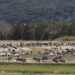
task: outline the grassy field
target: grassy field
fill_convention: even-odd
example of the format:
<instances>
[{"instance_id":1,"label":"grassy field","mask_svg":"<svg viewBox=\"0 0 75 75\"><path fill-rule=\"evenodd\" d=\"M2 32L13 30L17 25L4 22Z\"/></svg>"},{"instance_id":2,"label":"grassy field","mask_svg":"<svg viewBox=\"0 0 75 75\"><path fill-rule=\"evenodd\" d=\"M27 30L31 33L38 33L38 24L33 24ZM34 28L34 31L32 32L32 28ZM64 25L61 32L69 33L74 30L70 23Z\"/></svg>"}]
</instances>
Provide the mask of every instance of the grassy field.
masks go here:
<instances>
[{"instance_id":1,"label":"grassy field","mask_svg":"<svg viewBox=\"0 0 75 75\"><path fill-rule=\"evenodd\" d=\"M62 66L58 65L60 66L47 65L0 65L0 73L1 71L10 72L21 72L22 74L22 72L35 73L64 73L68 74L71 73L75 73L75 66Z\"/></svg>"},{"instance_id":2,"label":"grassy field","mask_svg":"<svg viewBox=\"0 0 75 75\"><path fill-rule=\"evenodd\" d=\"M66 41L75 41L75 36L62 36L64 37L60 37L55 40L61 41L59 40Z\"/></svg>"}]
</instances>

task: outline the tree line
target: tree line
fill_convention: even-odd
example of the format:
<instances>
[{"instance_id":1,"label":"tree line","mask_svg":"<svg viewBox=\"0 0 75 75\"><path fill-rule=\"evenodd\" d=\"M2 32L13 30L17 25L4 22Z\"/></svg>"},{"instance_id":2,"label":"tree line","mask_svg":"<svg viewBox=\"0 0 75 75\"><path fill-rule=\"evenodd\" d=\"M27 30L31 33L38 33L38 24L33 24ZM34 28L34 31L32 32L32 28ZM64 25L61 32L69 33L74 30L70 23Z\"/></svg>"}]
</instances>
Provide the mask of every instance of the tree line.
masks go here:
<instances>
[{"instance_id":1,"label":"tree line","mask_svg":"<svg viewBox=\"0 0 75 75\"><path fill-rule=\"evenodd\" d=\"M9 31L6 33L4 33L0 32L0 39L2 40L6 40L4 39L8 40L12 40L10 39L15 40L50 40L51 38L51 40L64 36L68 35L66 36L75 36L75 22L65 23L61 22L49 21L41 21L43 22L29 23L25 24L27 23L12 23L12 27L11 27L10 31Z\"/></svg>"}]
</instances>

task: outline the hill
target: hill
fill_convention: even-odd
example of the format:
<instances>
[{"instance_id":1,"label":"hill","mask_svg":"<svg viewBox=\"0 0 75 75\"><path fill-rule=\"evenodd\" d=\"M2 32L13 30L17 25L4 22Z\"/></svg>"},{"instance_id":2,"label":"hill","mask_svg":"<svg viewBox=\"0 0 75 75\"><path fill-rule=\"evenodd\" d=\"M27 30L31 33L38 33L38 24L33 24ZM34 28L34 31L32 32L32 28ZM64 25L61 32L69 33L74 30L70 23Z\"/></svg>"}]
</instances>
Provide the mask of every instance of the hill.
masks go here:
<instances>
[{"instance_id":1,"label":"hill","mask_svg":"<svg viewBox=\"0 0 75 75\"><path fill-rule=\"evenodd\" d=\"M12 21L27 22L33 22L38 21L49 20L51 19L52 20L68 22L67 21L75 20L75 0L0 0L0 18L5 20L8 21Z\"/></svg>"}]
</instances>

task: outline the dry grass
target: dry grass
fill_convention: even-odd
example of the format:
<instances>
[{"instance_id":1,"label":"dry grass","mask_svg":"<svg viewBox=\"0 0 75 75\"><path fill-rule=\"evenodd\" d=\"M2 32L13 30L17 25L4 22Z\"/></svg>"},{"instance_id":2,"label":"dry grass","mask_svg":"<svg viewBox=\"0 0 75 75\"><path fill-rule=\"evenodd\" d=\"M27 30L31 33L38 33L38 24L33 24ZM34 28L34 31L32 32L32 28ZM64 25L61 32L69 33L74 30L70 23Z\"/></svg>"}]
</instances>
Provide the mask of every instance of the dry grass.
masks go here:
<instances>
[{"instance_id":1,"label":"dry grass","mask_svg":"<svg viewBox=\"0 0 75 75\"><path fill-rule=\"evenodd\" d=\"M75 36L63 36L65 37L61 37L57 39L56 40L60 41L58 40L67 41L75 41Z\"/></svg>"}]
</instances>

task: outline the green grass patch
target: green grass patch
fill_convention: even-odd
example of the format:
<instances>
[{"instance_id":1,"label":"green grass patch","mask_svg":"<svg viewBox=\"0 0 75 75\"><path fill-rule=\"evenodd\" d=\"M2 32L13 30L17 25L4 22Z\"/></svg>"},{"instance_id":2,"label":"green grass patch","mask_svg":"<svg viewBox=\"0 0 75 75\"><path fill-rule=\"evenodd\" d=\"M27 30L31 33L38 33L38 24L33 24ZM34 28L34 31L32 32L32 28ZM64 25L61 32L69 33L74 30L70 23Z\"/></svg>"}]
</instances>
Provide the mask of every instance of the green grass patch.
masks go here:
<instances>
[{"instance_id":1,"label":"green grass patch","mask_svg":"<svg viewBox=\"0 0 75 75\"><path fill-rule=\"evenodd\" d=\"M41 72L44 73L75 73L75 66L63 66L57 65L59 66L47 65L0 65L0 71L14 72L27 72L38 73L36 72L41 73Z\"/></svg>"}]
</instances>

